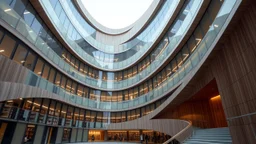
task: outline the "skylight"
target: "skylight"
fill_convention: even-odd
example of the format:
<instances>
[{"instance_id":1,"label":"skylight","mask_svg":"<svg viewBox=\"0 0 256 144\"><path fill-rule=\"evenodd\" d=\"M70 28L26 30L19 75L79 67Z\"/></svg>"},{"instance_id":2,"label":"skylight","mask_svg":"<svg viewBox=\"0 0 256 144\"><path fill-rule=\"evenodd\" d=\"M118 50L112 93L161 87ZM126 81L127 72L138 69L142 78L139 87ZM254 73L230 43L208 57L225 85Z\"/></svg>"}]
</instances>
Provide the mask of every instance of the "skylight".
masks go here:
<instances>
[{"instance_id":1,"label":"skylight","mask_svg":"<svg viewBox=\"0 0 256 144\"><path fill-rule=\"evenodd\" d=\"M87 10L95 20L104 26L110 28L114 29L118 29L126 27L130 25L140 18L148 8L152 2L154 0L82 0L82 2Z\"/></svg>"}]
</instances>

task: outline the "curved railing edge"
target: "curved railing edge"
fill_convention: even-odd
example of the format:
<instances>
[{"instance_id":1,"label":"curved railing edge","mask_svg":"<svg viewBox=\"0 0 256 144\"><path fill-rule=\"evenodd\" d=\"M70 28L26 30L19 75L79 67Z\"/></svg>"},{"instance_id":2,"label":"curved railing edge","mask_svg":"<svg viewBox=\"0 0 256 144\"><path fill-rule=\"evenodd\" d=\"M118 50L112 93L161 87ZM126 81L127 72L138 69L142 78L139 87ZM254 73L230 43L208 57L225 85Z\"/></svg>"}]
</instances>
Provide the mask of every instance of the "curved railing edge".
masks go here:
<instances>
[{"instance_id":1,"label":"curved railing edge","mask_svg":"<svg viewBox=\"0 0 256 144\"><path fill-rule=\"evenodd\" d=\"M193 132L192 122L190 121L185 121L189 123L189 125L187 126L182 130L175 135L173 136L162 144L167 144L175 139L179 141L179 142L183 142L184 141L191 136L192 136Z\"/></svg>"}]
</instances>

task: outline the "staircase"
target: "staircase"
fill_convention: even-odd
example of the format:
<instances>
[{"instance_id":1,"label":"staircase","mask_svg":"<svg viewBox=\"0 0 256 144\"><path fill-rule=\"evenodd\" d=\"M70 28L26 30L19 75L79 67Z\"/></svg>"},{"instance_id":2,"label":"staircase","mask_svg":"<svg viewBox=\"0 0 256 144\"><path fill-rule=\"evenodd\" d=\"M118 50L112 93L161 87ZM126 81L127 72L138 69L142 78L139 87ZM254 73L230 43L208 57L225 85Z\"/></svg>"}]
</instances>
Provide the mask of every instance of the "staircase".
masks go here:
<instances>
[{"instance_id":1,"label":"staircase","mask_svg":"<svg viewBox=\"0 0 256 144\"><path fill-rule=\"evenodd\" d=\"M230 135L229 130L226 126L225 128L221 128L203 129L198 129L194 130L194 132L193 136L189 138L189 139L184 142L184 144L231 144L232 142L231 136Z\"/></svg>"}]
</instances>

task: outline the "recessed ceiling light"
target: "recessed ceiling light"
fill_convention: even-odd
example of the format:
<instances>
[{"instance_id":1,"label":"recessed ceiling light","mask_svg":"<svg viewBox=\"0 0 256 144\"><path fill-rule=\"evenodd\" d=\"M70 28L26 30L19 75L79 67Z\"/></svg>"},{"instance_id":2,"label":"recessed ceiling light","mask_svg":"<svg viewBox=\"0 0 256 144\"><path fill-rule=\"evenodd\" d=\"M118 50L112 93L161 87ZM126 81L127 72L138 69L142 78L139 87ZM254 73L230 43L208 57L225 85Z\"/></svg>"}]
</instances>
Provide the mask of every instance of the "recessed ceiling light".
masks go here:
<instances>
[{"instance_id":1,"label":"recessed ceiling light","mask_svg":"<svg viewBox=\"0 0 256 144\"><path fill-rule=\"evenodd\" d=\"M5 9L7 10L3 10L6 12L11 11L11 9Z\"/></svg>"},{"instance_id":2,"label":"recessed ceiling light","mask_svg":"<svg viewBox=\"0 0 256 144\"><path fill-rule=\"evenodd\" d=\"M4 52L6 50L0 50L0 52Z\"/></svg>"},{"instance_id":3,"label":"recessed ceiling light","mask_svg":"<svg viewBox=\"0 0 256 144\"><path fill-rule=\"evenodd\" d=\"M31 12L27 11L25 12L23 13L25 14L29 14Z\"/></svg>"}]
</instances>

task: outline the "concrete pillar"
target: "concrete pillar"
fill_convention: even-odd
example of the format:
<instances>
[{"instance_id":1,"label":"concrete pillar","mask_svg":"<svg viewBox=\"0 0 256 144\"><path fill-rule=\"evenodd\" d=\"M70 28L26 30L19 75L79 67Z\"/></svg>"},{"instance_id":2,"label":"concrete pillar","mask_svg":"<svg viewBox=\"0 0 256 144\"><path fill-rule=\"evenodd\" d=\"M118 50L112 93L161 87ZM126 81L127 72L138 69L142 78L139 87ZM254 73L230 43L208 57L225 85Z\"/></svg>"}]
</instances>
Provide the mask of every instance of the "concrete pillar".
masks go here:
<instances>
[{"instance_id":1,"label":"concrete pillar","mask_svg":"<svg viewBox=\"0 0 256 144\"><path fill-rule=\"evenodd\" d=\"M63 132L64 129L60 127L59 127L57 132L56 143L58 144L62 142Z\"/></svg>"},{"instance_id":2,"label":"concrete pillar","mask_svg":"<svg viewBox=\"0 0 256 144\"><path fill-rule=\"evenodd\" d=\"M78 129L77 133L77 137L76 142L81 142L82 141L83 133L83 129Z\"/></svg>"},{"instance_id":3,"label":"concrete pillar","mask_svg":"<svg viewBox=\"0 0 256 144\"><path fill-rule=\"evenodd\" d=\"M38 125L36 131L34 140L33 144L41 144L44 132L45 126Z\"/></svg>"},{"instance_id":4,"label":"concrete pillar","mask_svg":"<svg viewBox=\"0 0 256 144\"><path fill-rule=\"evenodd\" d=\"M11 144L21 144L23 141L24 134L26 129L26 124L24 123L17 123L14 133L13 138Z\"/></svg>"},{"instance_id":5,"label":"concrete pillar","mask_svg":"<svg viewBox=\"0 0 256 144\"><path fill-rule=\"evenodd\" d=\"M89 130L88 129L84 129L83 136L83 140L81 141L85 142L89 142L88 141Z\"/></svg>"},{"instance_id":6,"label":"concrete pillar","mask_svg":"<svg viewBox=\"0 0 256 144\"><path fill-rule=\"evenodd\" d=\"M71 137L70 142L76 142L77 130L77 128L72 128L71 135Z\"/></svg>"}]
</instances>

